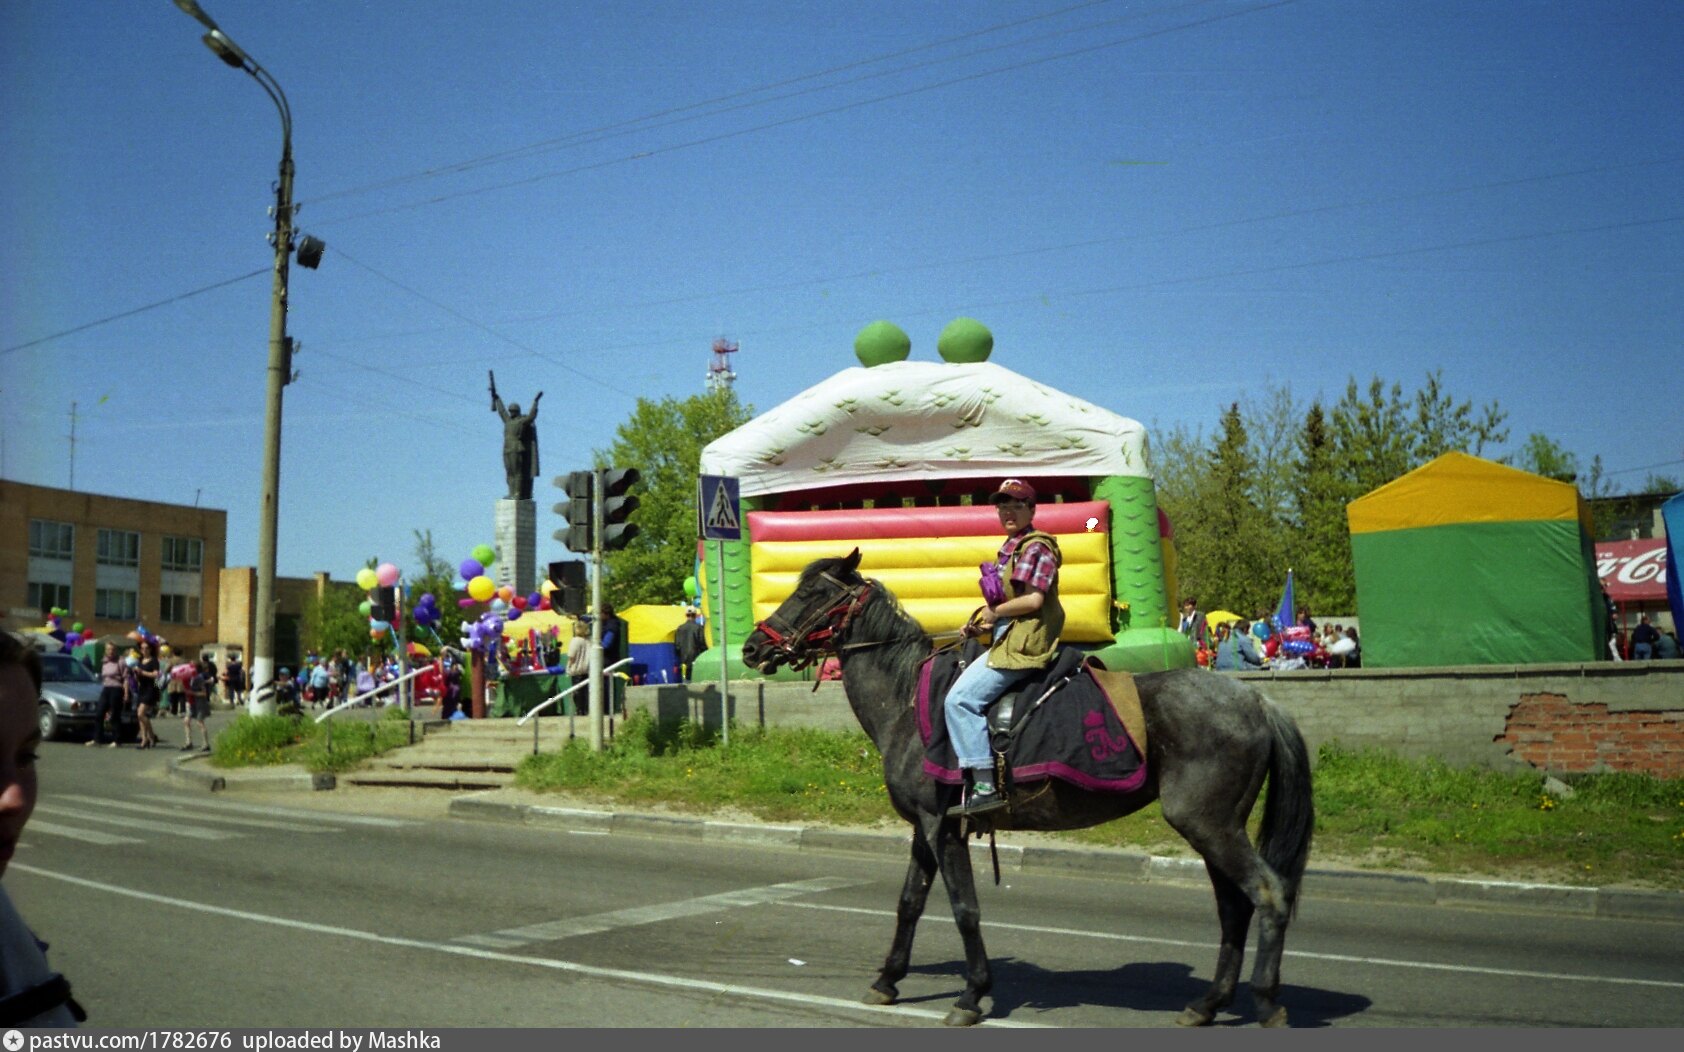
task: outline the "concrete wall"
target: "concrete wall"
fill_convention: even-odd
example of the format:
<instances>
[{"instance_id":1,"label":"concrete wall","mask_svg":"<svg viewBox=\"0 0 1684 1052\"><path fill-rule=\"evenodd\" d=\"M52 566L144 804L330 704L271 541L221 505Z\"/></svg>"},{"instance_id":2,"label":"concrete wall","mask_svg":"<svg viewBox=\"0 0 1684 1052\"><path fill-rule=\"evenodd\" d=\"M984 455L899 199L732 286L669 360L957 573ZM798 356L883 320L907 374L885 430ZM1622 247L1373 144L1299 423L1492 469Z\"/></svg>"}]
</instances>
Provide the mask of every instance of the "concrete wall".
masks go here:
<instances>
[{"instance_id":1,"label":"concrete wall","mask_svg":"<svg viewBox=\"0 0 1684 1052\"><path fill-rule=\"evenodd\" d=\"M1437 757L1455 766L1534 767L1559 773L1625 769L1667 777L1684 777L1684 660L1395 670L1312 670L1242 674L1295 717L1312 751L1331 740L1349 747L1375 747L1413 757ZM738 680L732 684L733 713L738 724L854 729L858 728L839 683L787 683ZM719 722L719 687L715 684L631 687L626 697L629 708L651 710L661 717Z\"/></svg>"}]
</instances>

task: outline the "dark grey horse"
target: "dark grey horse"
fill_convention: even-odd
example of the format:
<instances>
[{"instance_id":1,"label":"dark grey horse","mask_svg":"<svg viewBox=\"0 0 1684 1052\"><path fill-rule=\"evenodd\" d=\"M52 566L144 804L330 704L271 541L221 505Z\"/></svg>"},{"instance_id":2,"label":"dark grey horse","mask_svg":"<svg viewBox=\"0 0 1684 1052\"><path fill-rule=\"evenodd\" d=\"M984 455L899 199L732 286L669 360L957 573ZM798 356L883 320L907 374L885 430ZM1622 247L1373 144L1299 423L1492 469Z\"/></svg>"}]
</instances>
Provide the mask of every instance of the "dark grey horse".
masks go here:
<instances>
[{"instance_id":1,"label":"dark grey horse","mask_svg":"<svg viewBox=\"0 0 1684 1052\"><path fill-rule=\"evenodd\" d=\"M1166 821L1203 857L1215 892L1222 937L1213 982L1176 1020L1183 1025L1204 1025L1233 1000L1252 916L1259 918L1259 941L1251 983L1258 1020L1265 1026L1286 1026L1287 1011L1276 1003L1284 941L1309 851L1313 819L1309 761L1302 737L1290 717L1246 683L1196 668L1137 676L1147 730L1148 782L1134 795L1096 793L1056 780L1019 795L1010 810L988 818L996 828L1047 830L1085 828L1127 815L1158 798ZM745 640L744 662L767 673L784 663L800 667L829 653L839 653L849 705L882 756L889 802L914 828L911 860L898 904L896 932L878 978L865 997L866 1004L892 1004L908 968L913 935L938 868L942 875L966 954L966 988L944 1021L950 1025L974 1025L992 984L971 863L960 820L945 815L959 791L926 776L913 702L917 669L931 649L931 640L878 581L860 577L858 549L847 557L818 560L805 569L793 594ZM1267 775L1270 782L1257 847L1249 843L1245 825Z\"/></svg>"}]
</instances>

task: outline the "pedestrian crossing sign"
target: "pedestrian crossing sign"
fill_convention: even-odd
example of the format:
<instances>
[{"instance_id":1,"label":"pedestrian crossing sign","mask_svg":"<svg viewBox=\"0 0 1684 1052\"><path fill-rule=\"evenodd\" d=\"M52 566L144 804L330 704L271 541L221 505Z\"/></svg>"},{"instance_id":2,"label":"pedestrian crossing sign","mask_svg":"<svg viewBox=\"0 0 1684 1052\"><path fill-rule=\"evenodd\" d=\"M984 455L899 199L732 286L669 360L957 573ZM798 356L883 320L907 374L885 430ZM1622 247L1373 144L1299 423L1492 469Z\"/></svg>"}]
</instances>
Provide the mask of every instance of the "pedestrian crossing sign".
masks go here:
<instances>
[{"instance_id":1,"label":"pedestrian crossing sign","mask_svg":"<svg viewBox=\"0 0 1684 1052\"><path fill-rule=\"evenodd\" d=\"M741 541L742 535L739 495L739 480L732 477L701 475L699 482L699 496L698 505L701 521L701 538L707 540Z\"/></svg>"}]
</instances>

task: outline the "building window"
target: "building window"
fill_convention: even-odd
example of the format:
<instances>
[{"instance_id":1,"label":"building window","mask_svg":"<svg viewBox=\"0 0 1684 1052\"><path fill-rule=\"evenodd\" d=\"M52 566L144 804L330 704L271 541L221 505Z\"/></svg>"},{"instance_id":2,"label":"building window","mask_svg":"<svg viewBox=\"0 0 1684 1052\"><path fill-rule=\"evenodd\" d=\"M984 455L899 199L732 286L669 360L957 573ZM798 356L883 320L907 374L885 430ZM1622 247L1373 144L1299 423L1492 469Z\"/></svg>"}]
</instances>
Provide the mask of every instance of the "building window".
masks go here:
<instances>
[{"instance_id":1,"label":"building window","mask_svg":"<svg viewBox=\"0 0 1684 1052\"><path fill-rule=\"evenodd\" d=\"M198 538L175 537L165 536L162 540L162 568L167 571L182 571L199 572L202 567L203 541Z\"/></svg>"},{"instance_id":2,"label":"building window","mask_svg":"<svg viewBox=\"0 0 1684 1052\"><path fill-rule=\"evenodd\" d=\"M200 623L200 597L192 595L176 595L166 594L161 596L160 621L167 623L187 624L195 625Z\"/></svg>"},{"instance_id":3,"label":"building window","mask_svg":"<svg viewBox=\"0 0 1684 1052\"><path fill-rule=\"evenodd\" d=\"M27 605L31 608L41 611L44 617L54 608L71 610L70 585L64 584L32 581L28 582Z\"/></svg>"},{"instance_id":4,"label":"building window","mask_svg":"<svg viewBox=\"0 0 1684 1052\"><path fill-rule=\"evenodd\" d=\"M135 591L121 589L95 588L95 617L122 620L135 620L138 616L138 596Z\"/></svg>"},{"instance_id":5,"label":"building window","mask_svg":"<svg viewBox=\"0 0 1684 1052\"><path fill-rule=\"evenodd\" d=\"M140 536L139 532L108 529L98 530L97 563L104 565L138 567Z\"/></svg>"},{"instance_id":6,"label":"building window","mask_svg":"<svg viewBox=\"0 0 1684 1052\"><path fill-rule=\"evenodd\" d=\"M45 520L31 519L29 523L29 556L66 560L73 559L74 529L72 524Z\"/></svg>"}]
</instances>

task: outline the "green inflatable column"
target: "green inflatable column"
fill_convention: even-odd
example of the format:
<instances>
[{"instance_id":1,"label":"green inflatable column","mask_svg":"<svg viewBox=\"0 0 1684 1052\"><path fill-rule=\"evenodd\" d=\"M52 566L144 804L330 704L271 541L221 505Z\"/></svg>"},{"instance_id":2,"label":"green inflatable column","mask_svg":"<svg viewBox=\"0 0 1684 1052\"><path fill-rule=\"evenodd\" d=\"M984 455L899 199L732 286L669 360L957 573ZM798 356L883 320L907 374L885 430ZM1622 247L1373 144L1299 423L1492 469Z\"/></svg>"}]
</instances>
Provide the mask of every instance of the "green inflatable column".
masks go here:
<instances>
[{"instance_id":1,"label":"green inflatable column","mask_svg":"<svg viewBox=\"0 0 1684 1052\"><path fill-rule=\"evenodd\" d=\"M1176 629L1165 588L1163 557L1154 484L1150 478L1131 476L1109 476L1097 480L1092 489L1094 498L1110 502L1112 593L1115 600L1128 603L1129 611L1114 643L1094 653L1111 669L1140 672L1189 667L1196 663L1192 644Z\"/></svg>"},{"instance_id":2,"label":"green inflatable column","mask_svg":"<svg viewBox=\"0 0 1684 1052\"><path fill-rule=\"evenodd\" d=\"M692 680L702 682L719 679L721 655L717 625L727 624L731 679L758 677L758 673L748 670L741 660L742 644L755 626L750 579L751 564L746 517L750 511L758 510L763 502L760 498L743 498L741 502L744 539L740 541L706 541L702 543L707 586L706 600L710 649L697 660ZM725 620L721 610L721 595L726 597L729 619ZM720 548L723 548L723 566L720 561Z\"/></svg>"}]
</instances>

